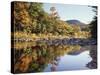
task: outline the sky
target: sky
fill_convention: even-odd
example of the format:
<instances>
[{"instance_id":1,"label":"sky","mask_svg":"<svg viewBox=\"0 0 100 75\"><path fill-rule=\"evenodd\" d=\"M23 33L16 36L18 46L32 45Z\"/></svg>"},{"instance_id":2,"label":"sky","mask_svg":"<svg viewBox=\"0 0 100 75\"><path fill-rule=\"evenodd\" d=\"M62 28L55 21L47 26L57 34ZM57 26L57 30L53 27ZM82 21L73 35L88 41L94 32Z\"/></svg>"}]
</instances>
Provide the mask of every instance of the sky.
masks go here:
<instances>
[{"instance_id":1,"label":"sky","mask_svg":"<svg viewBox=\"0 0 100 75\"><path fill-rule=\"evenodd\" d=\"M55 7L60 17L60 19L64 20L64 21L68 20L72 20L73 19L78 20L86 24L90 23L92 20L95 14L92 10L92 8L90 7L87 6L89 5L78 5L64 4L53 4L55 3L52 4L48 3L44 3L43 6L44 10L49 13L50 13L50 7Z\"/></svg>"}]
</instances>

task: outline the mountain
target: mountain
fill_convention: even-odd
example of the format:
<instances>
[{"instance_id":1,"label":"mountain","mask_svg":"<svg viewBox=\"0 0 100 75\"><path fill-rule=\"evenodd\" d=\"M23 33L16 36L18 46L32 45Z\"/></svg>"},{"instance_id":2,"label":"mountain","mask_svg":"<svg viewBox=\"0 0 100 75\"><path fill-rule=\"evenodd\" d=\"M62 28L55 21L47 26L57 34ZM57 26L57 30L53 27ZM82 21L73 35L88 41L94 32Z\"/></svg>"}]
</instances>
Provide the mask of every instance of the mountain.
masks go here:
<instances>
[{"instance_id":1,"label":"mountain","mask_svg":"<svg viewBox=\"0 0 100 75\"><path fill-rule=\"evenodd\" d=\"M66 22L70 24L77 25L86 25L86 24L81 22L78 20L67 20Z\"/></svg>"},{"instance_id":2,"label":"mountain","mask_svg":"<svg viewBox=\"0 0 100 75\"><path fill-rule=\"evenodd\" d=\"M89 26L89 25L82 22L78 20L73 20L75 19L71 20L67 20L66 22L70 25L75 25L80 26L81 30L87 29Z\"/></svg>"}]
</instances>

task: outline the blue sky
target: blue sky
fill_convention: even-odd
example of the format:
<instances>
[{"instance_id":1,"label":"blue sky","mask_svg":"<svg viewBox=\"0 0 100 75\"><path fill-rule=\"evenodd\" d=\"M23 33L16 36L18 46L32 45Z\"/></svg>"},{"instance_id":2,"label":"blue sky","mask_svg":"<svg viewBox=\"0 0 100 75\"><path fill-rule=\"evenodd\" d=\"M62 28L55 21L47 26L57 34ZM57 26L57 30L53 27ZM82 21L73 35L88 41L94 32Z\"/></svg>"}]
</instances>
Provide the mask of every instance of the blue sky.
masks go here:
<instances>
[{"instance_id":1,"label":"blue sky","mask_svg":"<svg viewBox=\"0 0 100 75\"><path fill-rule=\"evenodd\" d=\"M51 6L55 7L59 15L62 20L69 20L73 19L80 20L82 22L87 24L91 21L92 21L93 18L95 14L92 10L92 8L87 6L88 5L77 5L63 4L53 4L45 3L43 6L44 10L49 13L50 13L50 7L53 7Z\"/></svg>"}]
</instances>

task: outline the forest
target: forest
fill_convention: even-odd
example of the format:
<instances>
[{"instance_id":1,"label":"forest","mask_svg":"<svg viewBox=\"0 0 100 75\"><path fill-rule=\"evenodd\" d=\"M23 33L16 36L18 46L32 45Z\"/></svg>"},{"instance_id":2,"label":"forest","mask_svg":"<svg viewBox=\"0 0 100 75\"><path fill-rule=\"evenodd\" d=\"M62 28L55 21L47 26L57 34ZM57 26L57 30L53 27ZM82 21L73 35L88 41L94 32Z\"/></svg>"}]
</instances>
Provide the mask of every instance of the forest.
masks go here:
<instances>
[{"instance_id":1,"label":"forest","mask_svg":"<svg viewBox=\"0 0 100 75\"><path fill-rule=\"evenodd\" d=\"M95 32L96 34L96 30L94 33L93 30L94 32L93 26L95 25L90 25L90 27L89 27L87 31L87 29L81 30L80 26L76 25L73 25L73 26L66 22L60 19L60 16L58 15L55 16L54 14L45 12L43 8L43 3L37 3L33 2L35 3L19 2L14 2L14 10L12 12L12 16L14 21L13 24L13 30L11 35L14 36L14 40L19 40L23 41L27 40L28 41L32 41L40 39L53 39L62 38L60 39L65 38L90 38L92 36L91 33L94 35ZM51 11L55 10L55 8L53 7L51 7L50 10ZM93 22L90 23L93 24L95 20L94 19ZM91 7L94 8L95 10L95 7Z\"/></svg>"}]
</instances>

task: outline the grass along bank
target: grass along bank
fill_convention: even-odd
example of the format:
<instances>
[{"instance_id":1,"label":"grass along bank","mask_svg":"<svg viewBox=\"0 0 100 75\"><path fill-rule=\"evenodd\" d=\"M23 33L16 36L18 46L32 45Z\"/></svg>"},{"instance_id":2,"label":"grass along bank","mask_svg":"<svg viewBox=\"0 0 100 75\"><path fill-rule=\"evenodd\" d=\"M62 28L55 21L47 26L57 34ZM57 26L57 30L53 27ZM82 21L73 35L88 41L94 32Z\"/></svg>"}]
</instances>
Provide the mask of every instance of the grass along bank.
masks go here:
<instances>
[{"instance_id":1,"label":"grass along bank","mask_svg":"<svg viewBox=\"0 0 100 75\"><path fill-rule=\"evenodd\" d=\"M30 33L20 32L16 32L13 34L12 32L12 37L13 37L15 38L11 40L15 40L18 41L16 40L21 41L34 41L42 39L51 40L58 39L62 39L67 38L65 39L70 38L89 38L91 36L89 32L83 31L79 31L81 32L75 33L72 35L71 34L65 35L56 35L58 34L55 35L51 33L43 34L39 33L39 34Z\"/></svg>"}]
</instances>

